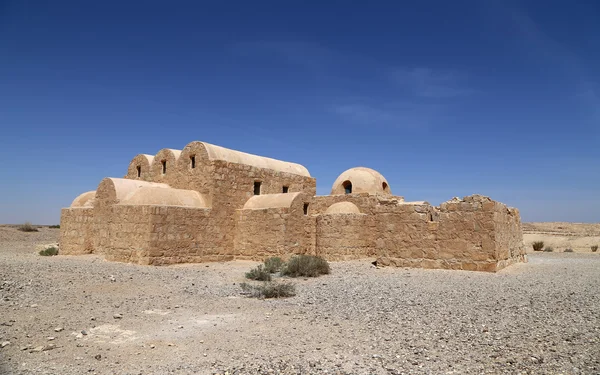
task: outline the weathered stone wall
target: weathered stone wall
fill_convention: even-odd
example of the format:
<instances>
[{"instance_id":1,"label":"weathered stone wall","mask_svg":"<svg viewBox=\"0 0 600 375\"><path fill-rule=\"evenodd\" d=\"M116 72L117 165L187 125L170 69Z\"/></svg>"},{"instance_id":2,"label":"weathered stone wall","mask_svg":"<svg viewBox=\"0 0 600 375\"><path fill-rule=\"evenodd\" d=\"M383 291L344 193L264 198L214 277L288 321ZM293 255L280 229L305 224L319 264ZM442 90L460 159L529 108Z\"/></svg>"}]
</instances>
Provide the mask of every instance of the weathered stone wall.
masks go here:
<instances>
[{"instance_id":1,"label":"weathered stone wall","mask_svg":"<svg viewBox=\"0 0 600 375\"><path fill-rule=\"evenodd\" d=\"M304 204L309 201L308 196L301 194L287 207L250 209L241 209L236 212L236 231L234 247L236 259L256 259L260 260L273 256L287 257L292 254L315 254L315 217L304 214Z\"/></svg>"},{"instance_id":2,"label":"weathered stone wall","mask_svg":"<svg viewBox=\"0 0 600 375\"><path fill-rule=\"evenodd\" d=\"M375 228L373 216L365 214L343 214L325 214L316 216L316 254L330 261L358 259L377 256L372 234Z\"/></svg>"},{"instance_id":3,"label":"weathered stone wall","mask_svg":"<svg viewBox=\"0 0 600 375\"><path fill-rule=\"evenodd\" d=\"M60 229L60 253L64 255L73 255L88 254L93 252L92 233L93 222L94 218L93 213L93 208L86 208L78 207L76 208L65 208L61 210Z\"/></svg>"},{"instance_id":4,"label":"weathered stone wall","mask_svg":"<svg viewBox=\"0 0 600 375\"><path fill-rule=\"evenodd\" d=\"M385 245L387 253L380 258L380 263L406 267L443 268L494 272L513 262L526 260L522 253L522 243L519 219L515 212L504 205L485 197L475 195L460 200L456 199L442 204L437 212L419 212L411 213L412 220L404 223L410 226L400 228L398 238L403 238L408 234L414 233L412 240L422 243L421 247L413 245L412 250L407 244L400 241L398 246L393 252ZM427 208L416 205L415 210L422 211ZM419 222L425 222L427 226L420 225ZM382 222L390 221L385 219L381 217Z\"/></svg>"}]
</instances>

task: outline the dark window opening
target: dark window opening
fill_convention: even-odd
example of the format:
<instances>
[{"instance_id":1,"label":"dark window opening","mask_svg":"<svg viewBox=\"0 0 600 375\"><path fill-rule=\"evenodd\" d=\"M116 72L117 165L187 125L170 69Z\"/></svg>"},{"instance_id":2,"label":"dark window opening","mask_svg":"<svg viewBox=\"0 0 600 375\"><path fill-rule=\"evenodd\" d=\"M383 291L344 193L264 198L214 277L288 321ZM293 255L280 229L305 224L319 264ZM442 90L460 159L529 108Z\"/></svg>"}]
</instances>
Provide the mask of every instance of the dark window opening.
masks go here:
<instances>
[{"instance_id":1,"label":"dark window opening","mask_svg":"<svg viewBox=\"0 0 600 375\"><path fill-rule=\"evenodd\" d=\"M259 181L255 181L254 184L254 195L260 195L261 191L261 182Z\"/></svg>"},{"instance_id":2,"label":"dark window opening","mask_svg":"<svg viewBox=\"0 0 600 375\"><path fill-rule=\"evenodd\" d=\"M303 209L304 215L308 215L308 211L309 203L304 203Z\"/></svg>"},{"instance_id":3,"label":"dark window opening","mask_svg":"<svg viewBox=\"0 0 600 375\"><path fill-rule=\"evenodd\" d=\"M283 186L282 191L284 193L288 193L289 189L289 187L287 186Z\"/></svg>"},{"instance_id":4,"label":"dark window opening","mask_svg":"<svg viewBox=\"0 0 600 375\"><path fill-rule=\"evenodd\" d=\"M431 212L429 212L428 215L428 220L431 222L435 221L434 220L433 216Z\"/></svg>"},{"instance_id":5,"label":"dark window opening","mask_svg":"<svg viewBox=\"0 0 600 375\"><path fill-rule=\"evenodd\" d=\"M195 155L191 155L193 156L190 156L191 164L191 168L195 168L196 166L196 162Z\"/></svg>"},{"instance_id":6,"label":"dark window opening","mask_svg":"<svg viewBox=\"0 0 600 375\"><path fill-rule=\"evenodd\" d=\"M164 160L160 163L162 163L162 174L166 174L167 168L167 164L166 160Z\"/></svg>"},{"instance_id":7,"label":"dark window opening","mask_svg":"<svg viewBox=\"0 0 600 375\"><path fill-rule=\"evenodd\" d=\"M388 184L385 182L383 182L382 185L383 190L386 191L388 190Z\"/></svg>"},{"instance_id":8,"label":"dark window opening","mask_svg":"<svg viewBox=\"0 0 600 375\"><path fill-rule=\"evenodd\" d=\"M345 194L351 194L352 192L352 183L350 181L346 181L342 184L345 190Z\"/></svg>"},{"instance_id":9,"label":"dark window opening","mask_svg":"<svg viewBox=\"0 0 600 375\"><path fill-rule=\"evenodd\" d=\"M141 166L137 166L136 168L137 172L137 176L138 178L141 177Z\"/></svg>"}]
</instances>

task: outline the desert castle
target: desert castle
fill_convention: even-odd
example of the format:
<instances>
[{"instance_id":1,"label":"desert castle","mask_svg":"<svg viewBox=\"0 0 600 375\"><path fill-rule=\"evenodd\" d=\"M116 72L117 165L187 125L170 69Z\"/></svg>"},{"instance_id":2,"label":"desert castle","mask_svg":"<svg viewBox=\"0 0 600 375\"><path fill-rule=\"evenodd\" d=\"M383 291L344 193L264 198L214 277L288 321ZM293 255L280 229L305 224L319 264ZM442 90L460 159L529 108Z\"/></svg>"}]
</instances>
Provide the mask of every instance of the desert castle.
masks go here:
<instances>
[{"instance_id":1,"label":"desert castle","mask_svg":"<svg viewBox=\"0 0 600 375\"><path fill-rule=\"evenodd\" d=\"M331 260L377 258L380 264L407 267L441 268L486 271L496 271L513 263L525 260L519 211L479 195L451 200L435 207L425 202L405 202L402 197L393 195L387 180L375 170L359 167L344 171L334 183L330 195L316 197L316 181L302 165L249 154L195 141L182 150L162 149L155 155L140 154L134 157L124 178L104 178L95 190L79 195L69 207L62 210L60 244L61 254L103 254L107 260L157 265L187 262L223 261L237 259L261 260L271 256L287 257L293 254L316 254Z\"/></svg>"}]
</instances>

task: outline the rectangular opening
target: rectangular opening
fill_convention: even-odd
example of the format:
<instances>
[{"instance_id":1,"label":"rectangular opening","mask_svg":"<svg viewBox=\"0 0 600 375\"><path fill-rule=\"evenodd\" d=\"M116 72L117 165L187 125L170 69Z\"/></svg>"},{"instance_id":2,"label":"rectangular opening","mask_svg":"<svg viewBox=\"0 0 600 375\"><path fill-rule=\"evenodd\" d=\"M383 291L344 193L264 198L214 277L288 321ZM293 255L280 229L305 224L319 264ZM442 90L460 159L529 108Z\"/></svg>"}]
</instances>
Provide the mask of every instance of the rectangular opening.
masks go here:
<instances>
[{"instance_id":1,"label":"rectangular opening","mask_svg":"<svg viewBox=\"0 0 600 375\"><path fill-rule=\"evenodd\" d=\"M193 156L190 156L191 163L191 167L192 169L196 167L196 162L195 155L191 155Z\"/></svg>"},{"instance_id":2,"label":"rectangular opening","mask_svg":"<svg viewBox=\"0 0 600 375\"><path fill-rule=\"evenodd\" d=\"M283 186L282 191L284 193L288 193L289 189L289 187L287 186Z\"/></svg>"},{"instance_id":3,"label":"rectangular opening","mask_svg":"<svg viewBox=\"0 0 600 375\"><path fill-rule=\"evenodd\" d=\"M138 178L141 177L141 166L137 166L136 168L137 172L137 176Z\"/></svg>"},{"instance_id":4,"label":"rectangular opening","mask_svg":"<svg viewBox=\"0 0 600 375\"><path fill-rule=\"evenodd\" d=\"M166 160L164 160L160 163L162 163L162 174L166 174L167 168Z\"/></svg>"},{"instance_id":5,"label":"rectangular opening","mask_svg":"<svg viewBox=\"0 0 600 375\"><path fill-rule=\"evenodd\" d=\"M259 181L255 181L254 184L254 195L260 195L261 191L261 182Z\"/></svg>"},{"instance_id":6,"label":"rectangular opening","mask_svg":"<svg viewBox=\"0 0 600 375\"><path fill-rule=\"evenodd\" d=\"M309 203L304 203L303 209L304 213L304 215L308 215L308 211Z\"/></svg>"}]
</instances>

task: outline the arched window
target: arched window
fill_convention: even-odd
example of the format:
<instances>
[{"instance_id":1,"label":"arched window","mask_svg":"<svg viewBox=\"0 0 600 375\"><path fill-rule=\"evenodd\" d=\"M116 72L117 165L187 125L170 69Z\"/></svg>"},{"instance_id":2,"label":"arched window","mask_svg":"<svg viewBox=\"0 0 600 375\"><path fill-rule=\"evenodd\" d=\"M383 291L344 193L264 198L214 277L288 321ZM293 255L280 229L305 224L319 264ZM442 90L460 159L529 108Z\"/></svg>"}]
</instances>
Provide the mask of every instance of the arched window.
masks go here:
<instances>
[{"instance_id":1,"label":"arched window","mask_svg":"<svg viewBox=\"0 0 600 375\"><path fill-rule=\"evenodd\" d=\"M349 180L342 182L342 186L343 186L345 190L345 194L351 194L352 192L352 184Z\"/></svg>"},{"instance_id":2,"label":"arched window","mask_svg":"<svg viewBox=\"0 0 600 375\"><path fill-rule=\"evenodd\" d=\"M384 183L383 181L382 186L383 191L388 192L389 190L388 184L385 181Z\"/></svg>"},{"instance_id":3,"label":"arched window","mask_svg":"<svg viewBox=\"0 0 600 375\"><path fill-rule=\"evenodd\" d=\"M165 160L163 160L161 161L162 165L162 174L166 174L167 168L167 161Z\"/></svg>"}]
</instances>

